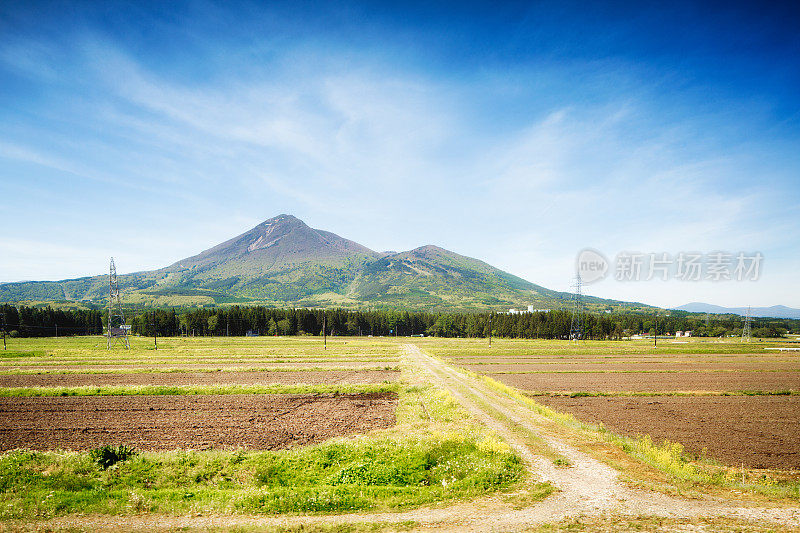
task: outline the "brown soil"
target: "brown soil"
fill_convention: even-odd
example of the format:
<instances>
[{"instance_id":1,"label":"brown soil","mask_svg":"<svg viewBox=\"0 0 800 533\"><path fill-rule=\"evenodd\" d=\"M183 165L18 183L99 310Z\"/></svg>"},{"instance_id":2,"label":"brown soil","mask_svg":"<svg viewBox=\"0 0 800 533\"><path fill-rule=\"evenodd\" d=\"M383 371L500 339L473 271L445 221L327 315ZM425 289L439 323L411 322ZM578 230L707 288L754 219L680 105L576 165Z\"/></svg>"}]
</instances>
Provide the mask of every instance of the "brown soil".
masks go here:
<instances>
[{"instance_id":1,"label":"brown soil","mask_svg":"<svg viewBox=\"0 0 800 533\"><path fill-rule=\"evenodd\" d=\"M58 372L115 371L121 371L155 369L162 371L169 369L192 370L235 370L244 368L251 369L297 368L301 369L326 368L344 368L356 370L367 369L382 369L388 366L392 367L397 365L397 361L375 362L327 362L305 363L294 362L286 363L271 363L262 361L256 364L244 362L240 363L207 363L191 364L162 362L154 363L120 364L94 364L78 365L74 364L18 365L0 367L4 371L10 371L23 370L27 371Z\"/></svg>"},{"instance_id":2,"label":"brown soil","mask_svg":"<svg viewBox=\"0 0 800 533\"><path fill-rule=\"evenodd\" d=\"M731 466L746 466L754 468L800 469L800 397L776 396L749 397L745 396L724 397L586 397L580 398L558 397L537 397L536 401L562 411L570 412L583 421L595 423L601 422L612 431L630 436L649 434L656 443L664 439L683 444L689 452L698 455L707 448L707 455Z\"/></svg>"},{"instance_id":3,"label":"brown soil","mask_svg":"<svg viewBox=\"0 0 800 533\"><path fill-rule=\"evenodd\" d=\"M142 450L230 448L275 449L320 442L335 436L363 433L376 428L385 428L394 425L397 395L393 393L342 395L207 395L185 396L111 396L0 398L0 450L4 451L16 448L85 450L108 444L126 444Z\"/></svg>"},{"instance_id":4,"label":"brown soil","mask_svg":"<svg viewBox=\"0 0 800 533\"><path fill-rule=\"evenodd\" d=\"M244 384L248 385L277 383L284 384L353 383L357 384L372 383L380 383L384 381L395 381L399 375L399 371L367 370L346 371L290 371L268 372L253 371L243 372L193 372L112 374L47 374L25 375L0 375L0 387L30 387L117 386L140 385L197 385L220 384Z\"/></svg>"},{"instance_id":5,"label":"brown soil","mask_svg":"<svg viewBox=\"0 0 800 533\"><path fill-rule=\"evenodd\" d=\"M748 390L771 391L794 389L800 391L800 372L711 372L689 373L542 373L520 374L486 374L491 377L508 385L527 391L551 392L568 391L632 391L636 392L649 391L657 392L676 391L743 391Z\"/></svg>"},{"instance_id":6,"label":"brown soil","mask_svg":"<svg viewBox=\"0 0 800 533\"><path fill-rule=\"evenodd\" d=\"M608 360L624 362L629 361L669 361L698 360L721 361L782 360L786 361L797 360L797 356L793 353L769 351L752 353L729 354L717 353L664 353L660 352L623 354L605 353L539 354L500 353L495 355L456 355L448 357L459 363L467 364L471 361L490 360L509 363L518 362L553 361L589 361Z\"/></svg>"},{"instance_id":7,"label":"brown soil","mask_svg":"<svg viewBox=\"0 0 800 533\"><path fill-rule=\"evenodd\" d=\"M761 372L765 371L796 372L800 373L800 362L777 362L760 360L756 362L711 362L693 361L677 362L673 361L635 362L611 362L599 361L594 363L584 362L520 363L516 364L487 362L486 364L469 364L463 366L477 372L562 372L605 371L624 372L628 371L639 372L681 372L686 371L715 372L724 371L747 372Z\"/></svg>"}]
</instances>

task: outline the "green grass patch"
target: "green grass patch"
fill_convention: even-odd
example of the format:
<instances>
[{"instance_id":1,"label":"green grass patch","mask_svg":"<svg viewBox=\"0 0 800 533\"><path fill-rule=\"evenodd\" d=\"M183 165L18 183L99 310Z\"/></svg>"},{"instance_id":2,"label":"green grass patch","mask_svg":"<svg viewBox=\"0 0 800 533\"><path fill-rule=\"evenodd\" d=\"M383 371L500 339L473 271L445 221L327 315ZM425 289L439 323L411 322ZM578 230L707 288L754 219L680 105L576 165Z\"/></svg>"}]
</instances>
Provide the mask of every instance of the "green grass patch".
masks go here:
<instances>
[{"instance_id":1,"label":"green grass patch","mask_svg":"<svg viewBox=\"0 0 800 533\"><path fill-rule=\"evenodd\" d=\"M72 513L131 514L146 512L174 514L197 512L263 514L282 513L336 513L363 510L397 510L441 500L474 496L508 487L523 476L524 470L520 458L507 450L499 450L482 439L453 433L419 438L363 437L331 441L319 445L284 451L181 451L137 454L103 469L89 453L16 450L0 456L0 519L44 518Z\"/></svg>"},{"instance_id":2,"label":"green grass patch","mask_svg":"<svg viewBox=\"0 0 800 533\"><path fill-rule=\"evenodd\" d=\"M402 386L396 382L386 382L378 384L277 384L251 385L202 385L168 386L153 385L137 386L90 386L68 387L22 387L0 388L0 397L41 397L72 396L137 396L160 395L218 395L241 394L354 394L377 393L398 393Z\"/></svg>"},{"instance_id":3,"label":"green grass patch","mask_svg":"<svg viewBox=\"0 0 800 533\"><path fill-rule=\"evenodd\" d=\"M800 396L800 391L794 390L757 391L751 390L745 390L741 391L524 391L523 394L530 397L568 397L572 398L591 397L701 397L720 396L724 397L731 396Z\"/></svg>"},{"instance_id":4,"label":"green grass patch","mask_svg":"<svg viewBox=\"0 0 800 533\"><path fill-rule=\"evenodd\" d=\"M800 391L790 389L788 390L762 391L754 390L749 390L737 391L733 393L723 393L723 395L735 395L758 396L796 396L800 395Z\"/></svg>"},{"instance_id":5,"label":"green grass patch","mask_svg":"<svg viewBox=\"0 0 800 533\"><path fill-rule=\"evenodd\" d=\"M42 357L47 355L47 353L43 351L23 351L7 350L5 351L0 351L0 360L5 359L13 359L33 357Z\"/></svg>"}]
</instances>

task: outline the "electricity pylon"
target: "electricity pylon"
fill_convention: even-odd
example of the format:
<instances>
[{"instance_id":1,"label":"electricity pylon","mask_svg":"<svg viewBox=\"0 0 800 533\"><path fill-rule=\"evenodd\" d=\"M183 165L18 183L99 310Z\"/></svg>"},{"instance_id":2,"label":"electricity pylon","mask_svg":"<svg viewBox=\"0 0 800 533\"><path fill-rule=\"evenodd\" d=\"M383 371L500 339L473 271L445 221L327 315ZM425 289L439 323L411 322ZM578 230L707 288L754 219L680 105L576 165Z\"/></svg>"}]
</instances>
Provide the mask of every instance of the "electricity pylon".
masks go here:
<instances>
[{"instance_id":1,"label":"electricity pylon","mask_svg":"<svg viewBox=\"0 0 800 533\"><path fill-rule=\"evenodd\" d=\"M751 342L751 323L752 319L751 314L751 309L749 305L745 317L745 322L743 328L741 340L743 342Z\"/></svg>"},{"instance_id":2,"label":"electricity pylon","mask_svg":"<svg viewBox=\"0 0 800 533\"><path fill-rule=\"evenodd\" d=\"M117 278L117 274L114 260L112 256L110 263L109 284L109 299L108 316L107 339L107 348L109 349L118 342L122 342L125 348L130 348L129 340L125 323L125 318L123 313L120 293Z\"/></svg>"},{"instance_id":3,"label":"electricity pylon","mask_svg":"<svg viewBox=\"0 0 800 533\"><path fill-rule=\"evenodd\" d=\"M573 308L570 332L570 340L578 340L582 338L582 329L581 314L583 311L582 288L582 281L580 273L576 273L573 286L575 290L573 294Z\"/></svg>"}]
</instances>

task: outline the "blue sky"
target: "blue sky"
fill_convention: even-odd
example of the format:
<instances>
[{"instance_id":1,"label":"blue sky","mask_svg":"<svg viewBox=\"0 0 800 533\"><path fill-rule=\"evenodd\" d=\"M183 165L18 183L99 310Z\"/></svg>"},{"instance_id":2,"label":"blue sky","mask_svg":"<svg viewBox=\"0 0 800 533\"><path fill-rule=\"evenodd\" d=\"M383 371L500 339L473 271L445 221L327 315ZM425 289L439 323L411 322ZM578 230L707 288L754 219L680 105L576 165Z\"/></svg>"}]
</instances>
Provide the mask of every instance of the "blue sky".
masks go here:
<instances>
[{"instance_id":1,"label":"blue sky","mask_svg":"<svg viewBox=\"0 0 800 533\"><path fill-rule=\"evenodd\" d=\"M590 246L613 258L618 252L762 252L763 274L757 282L602 281L588 288L589 294L669 306L700 300L721 305L800 305L797 274L800 250L800 8L762 3L618 3L550 2L492 5L485 3L431 3L57 2L6 1L0 4L0 198L2 202L0 280L59 279L103 272L112 254L122 272L162 267L242 232L265 219L284 212L378 250L404 250L431 243L477 258L547 287L567 291L577 252Z\"/></svg>"}]
</instances>

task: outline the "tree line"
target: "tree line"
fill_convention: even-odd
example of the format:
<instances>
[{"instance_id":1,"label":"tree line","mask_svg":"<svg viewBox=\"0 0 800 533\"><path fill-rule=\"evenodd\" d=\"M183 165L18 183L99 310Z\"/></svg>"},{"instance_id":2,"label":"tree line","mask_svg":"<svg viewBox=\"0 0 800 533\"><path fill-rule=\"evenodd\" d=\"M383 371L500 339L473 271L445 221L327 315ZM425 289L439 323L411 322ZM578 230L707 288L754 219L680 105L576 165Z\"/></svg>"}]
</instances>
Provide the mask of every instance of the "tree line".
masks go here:
<instances>
[{"instance_id":1,"label":"tree line","mask_svg":"<svg viewBox=\"0 0 800 533\"><path fill-rule=\"evenodd\" d=\"M279 309L260 306L232 306L227 308L128 310L132 334L168 336L323 335L323 322L328 335L390 336L487 337L490 333L496 337L519 338L563 339L571 337L572 311L564 310L513 314L483 313L437 313L384 310L360 311L337 309ZM701 315L672 310L667 316L663 311L660 316L640 312L618 313L581 313L581 338L594 340L619 339L635 334L671 335L678 331L692 331L693 336L717 337L742 334L743 318L735 315ZM13 336L35 337L40 336L103 334L108 314L102 310L61 310L48 307L40 308L2 304L0 308L0 327ZM778 337L788 333L800 333L800 320L753 318L752 337Z\"/></svg>"},{"instance_id":2,"label":"tree line","mask_svg":"<svg viewBox=\"0 0 800 533\"><path fill-rule=\"evenodd\" d=\"M8 304L0 304L0 327L8 334L12 336L31 337L41 337L102 334L106 319L104 310L68 310L54 309L48 306L43 308L23 306L16 306Z\"/></svg>"}]
</instances>

